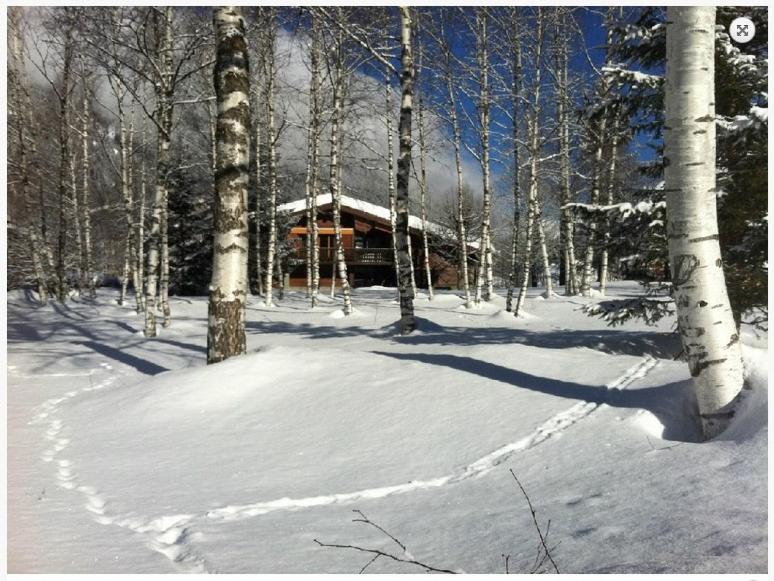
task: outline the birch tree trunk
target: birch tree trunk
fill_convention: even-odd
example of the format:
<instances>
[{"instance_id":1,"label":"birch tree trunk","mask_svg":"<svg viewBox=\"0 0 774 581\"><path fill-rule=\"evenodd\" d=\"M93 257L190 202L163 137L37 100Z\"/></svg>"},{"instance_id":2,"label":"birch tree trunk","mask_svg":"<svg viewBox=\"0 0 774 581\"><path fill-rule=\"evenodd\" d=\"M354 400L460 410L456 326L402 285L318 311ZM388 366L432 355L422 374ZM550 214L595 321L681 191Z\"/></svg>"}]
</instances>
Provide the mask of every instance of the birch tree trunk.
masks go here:
<instances>
[{"instance_id":1,"label":"birch tree trunk","mask_svg":"<svg viewBox=\"0 0 774 581\"><path fill-rule=\"evenodd\" d=\"M465 308L469 309L472 305L469 282L468 263L468 249L465 219L465 200L462 182L461 133L459 123L452 70L452 61L451 50L446 39L443 46L445 77L449 108L449 114L452 127L455 162L457 198L457 231L459 247L459 270L462 281L461 285L464 292ZM445 38L445 33L442 26L441 35Z\"/></svg>"},{"instance_id":2,"label":"birch tree trunk","mask_svg":"<svg viewBox=\"0 0 774 581\"><path fill-rule=\"evenodd\" d=\"M214 10L214 25L217 41L214 83L218 107L217 124L217 153L216 158L213 272L208 307L207 363L212 364L246 352L245 317L245 304L248 287L247 259L248 255L247 193L248 182L250 114L249 95L248 54L244 33L245 26L240 7L219 7Z\"/></svg>"},{"instance_id":3,"label":"birch tree trunk","mask_svg":"<svg viewBox=\"0 0 774 581\"><path fill-rule=\"evenodd\" d=\"M24 203L25 213L28 220L27 232L29 238L31 255L38 292L38 299L43 306L48 303L48 293L46 277L42 262L42 254L37 231L40 225L35 222L30 196L30 158L35 156L35 139L27 79L23 57L23 44L20 17L20 8L9 8L9 34L11 42L11 54L12 62L9 67L9 96L12 104L9 110L9 119L15 120L18 139L20 174L19 185L19 193Z\"/></svg>"},{"instance_id":4,"label":"birch tree trunk","mask_svg":"<svg viewBox=\"0 0 774 581\"><path fill-rule=\"evenodd\" d=\"M65 302L67 295L67 285L65 268L66 252L68 181L68 171L72 162L70 150L70 98L70 82L73 47L72 31L69 24L66 24L63 55L62 88L59 97L59 142L60 150L58 191L59 195L59 224L57 246L57 294L59 302Z\"/></svg>"},{"instance_id":5,"label":"birch tree trunk","mask_svg":"<svg viewBox=\"0 0 774 581\"><path fill-rule=\"evenodd\" d=\"M613 112L612 129L610 137L610 158L608 168L608 173L606 187L607 191L606 204L611 206L614 202L614 198L617 154L618 154L619 124L620 123L618 111L616 107ZM606 291L608 275L608 264L609 246L611 238L611 226L610 219L606 218L604 222L604 240L600 259L601 263L600 272L600 284L599 288L601 295L605 295Z\"/></svg>"},{"instance_id":6,"label":"birch tree trunk","mask_svg":"<svg viewBox=\"0 0 774 581\"><path fill-rule=\"evenodd\" d=\"M517 274L519 239L519 228L521 217L520 160L518 138L521 115L519 104L522 91L522 58L519 19L516 7L511 7L511 21L513 38L512 55L512 77L511 92L513 156L514 160L513 183L514 210L512 232L512 240L509 279L506 301L506 312L513 312L513 292L518 279Z\"/></svg>"},{"instance_id":7,"label":"birch tree trunk","mask_svg":"<svg viewBox=\"0 0 774 581\"><path fill-rule=\"evenodd\" d=\"M420 88L418 92L418 134L420 154L420 177L419 181L420 191L420 214L422 230L422 249L423 263L427 285L428 300L433 300L434 296L433 289L427 226L427 181L426 158L427 154L424 130L424 114L423 92ZM418 53L418 72L423 70L424 51L419 34L417 39ZM419 16L415 12L415 16L418 20ZM419 33L419 26L417 22L417 30Z\"/></svg>"},{"instance_id":8,"label":"birch tree trunk","mask_svg":"<svg viewBox=\"0 0 774 581\"><path fill-rule=\"evenodd\" d=\"M124 109L119 97L117 105L117 110L119 121L119 142L121 165L121 183L126 225L127 225L124 253L124 262L121 289L118 304L123 305L126 299L127 289L134 248L133 241L134 220L133 215L133 193L131 181L131 156L130 134L131 130L127 130Z\"/></svg>"},{"instance_id":9,"label":"birch tree trunk","mask_svg":"<svg viewBox=\"0 0 774 581\"><path fill-rule=\"evenodd\" d=\"M96 296L95 282L93 271L93 257L91 237L91 226L90 209L91 205L90 176L89 131L90 120L89 93L85 66L82 60L82 68L84 72L83 79L82 124L82 191L81 209L83 213L82 217L84 257L83 272L83 281L91 299Z\"/></svg>"},{"instance_id":10,"label":"birch tree trunk","mask_svg":"<svg viewBox=\"0 0 774 581\"><path fill-rule=\"evenodd\" d=\"M333 268L337 269L342 288L344 301L343 312L348 317L352 312L351 296L341 230L341 198L339 158L340 150L339 135L341 122L343 91L343 38L340 32L336 44L334 59L333 84L333 105L330 135L330 185L332 198L334 231L335 256ZM331 297L335 290L335 276L332 276L331 289Z\"/></svg>"},{"instance_id":11,"label":"birch tree trunk","mask_svg":"<svg viewBox=\"0 0 774 581\"><path fill-rule=\"evenodd\" d=\"M141 128L142 138L142 152L140 170L140 185L139 206L135 226L135 249L136 255L135 262L136 266L135 291L136 312L139 314L143 312L144 306L143 300L144 278L144 225L146 190L146 172L145 157L146 135L146 125L144 117Z\"/></svg>"},{"instance_id":12,"label":"birch tree trunk","mask_svg":"<svg viewBox=\"0 0 774 581\"><path fill-rule=\"evenodd\" d=\"M161 18L164 24L160 40L159 57L161 68L156 88L157 108L157 137L156 178L153 213L151 223L147 269L145 309L145 326L144 333L147 338L157 336L156 319L157 292L163 299L166 295L164 287L169 278L164 266L168 266L168 260L159 264L165 253L166 239L167 184L169 164L173 108L171 7L166 7ZM169 305L162 302L165 326L169 324Z\"/></svg>"},{"instance_id":13,"label":"birch tree trunk","mask_svg":"<svg viewBox=\"0 0 774 581\"><path fill-rule=\"evenodd\" d=\"M571 209L566 206L572 202L572 197L570 185L570 157L569 118L570 106L568 76L568 49L566 31L566 17L559 22L558 30L557 71L558 75L557 100L557 115L559 124L560 142L560 227L561 264L560 283L565 285L565 295L570 296L578 293L574 243L573 215Z\"/></svg>"},{"instance_id":14,"label":"birch tree trunk","mask_svg":"<svg viewBox=\"0 0 774 581\"><path fill-rule=\"evenodd\" d=\"M667 8L667 49L665 111L665 190L667 198L667 230L672 278L679 329L697 397L704 436L709 439L723 431L729 422L733 402L743 385L743 372L738 330L734 321L727 293L719 244L716 209L714 55L715 8L710 6L690 7L671 7Z\"/></svg>"},{"instance_id":15,"label":"birch tree trunk","mask_svg":"<svg viewBox=\"0 0 774 581\"><path fill-rule=\"evenodd\" d=\"M606 187L606 205L613 205L617 150L618 146L620 116L618 107L614 105L605 111L605 117L612 117L611 131L609 136L610 144L610 154ZM601 295L605 295L608 275L608 248L611 237L610 232L611 225L610 218L606 216L602 222L603 230L603 241L600 258L599 290ZM613 60L614 30L613 26L614 8L608 7L606 19L607 32L606 51L606 62L608 66Z\"/></svg>"},{"instance_id":16,"label":"birch tree trunk","mask_svg":"<svg viewBox=\"0 0 774 581\"><path fill-rule=\"evenodd\" d=\"M266 306L273 306L273 284L277 236L276 209L277 181L275 119L275 67L275 40L274 19L273 12L268 24L269 28L266 57L266 77L265 81L267 113L268 179L268 208L269 226L264 294Z\"/></svg>"},{"instance_id":17,"label":"birch tree trunk","mask_svg":"<svg viewBox=\"0 0 774 581\"><path fill-rule=\"evenodd\" d=\"M587 243L580 286L581 294L586 297L590 297L592 293L591 283L593 274L593 263L598 226L596 219L592 217L588 226L588 230ZM595 137L596 141L595 152L593 162L590 204L595 206L599 204L600 198L600 183L603 148L603 138L606 128L606 117L603 116L600 120L598 126L598 130Z\"/></svg>"},{"instance_id":18,"label":"birch tree trunk","mask_svg":"<svg viewBox=\"0 0 774 581\"><path fill-rule=\"evenodd\" d=\"M482 300L489 301L493 292L493 264L491 242L491 198L489 124L490 114L488 38L488 17L485 8L479 8L476 14L477 32L477 61L479 73L479 101L478 105L481 136L481 166L483 178L483 201L480 250L481 258L477 279L476 298L476 304Z\"/></svg>"},{"instance_id":19,"label":"birch tree trunk","mask_svg":"<svg viewBox=\"0 0 774 581\"><path fill-rule=\"evenodd\" d=\"M540 231L542 227L539 223L538 188L538 162L540 145L539 126L539 121L541 105L540 96L541 92L542 50L544 34L544 18L542 8L538 8L535 56L535 70L533 82L533 101L531 105L532 110L528 117L528 131L530 163L528 198L528 215L526 224L524 258L519 294L514 311L514 316L519 317L525 301L532 260L533 225ZM550 285L550 272L546 272L547 278ZM540 242L544 242L543 236Z\"/></svg>"},{"instance_id":20,"label":"birch tree trunk","mask_svg":"<svg viewBox=\"0 0 774 581\"><path fill-rule=\"evenodd\" d=\"M396 281L397 298L400 302L400 293L399 286L400 274L397 239L396 198L393 140L391 89L389 82L385 82L386 108L386 116L385 120L386 124L387 142L387 164L389 207L390 222L391 228L391 241L393 253L393 258Z\"/></svg>"},{"instance_id":21,"label":"birch tree trunk","mask_svg":"<svg viewBox=\"0 0 774 581\"><path fill-rule=\"evenodd\" d=\"M401 22L401 72L400 76L401 92L401 100L399 124L399 153L397 173L396 216L396 232L399 266L400 310L401 314L400 329L402 335L409 335L416 327L413 304L414 292L411 282L413 267L410 251L409 220L409 183L411 163L411 132L413 97L414 68L411 39L412 25L409 7L400 6Z\"/></svg>"},{"instance_id":22,"label":"birch tree trunk","mask_svg":"<svg viewBox=\"0 0 774 581\"><path fill-rule=\"evenodd\" d=\"M311 252L310 256L311 264L307 263L307 269L311 270L312 285L311 294L311 307L316 308L319 298L320 271L319 254L319 236L317 220L317 199L319 192L320 138L321 113L320 109L321 79L320 67L321 53L321 43L319 27L317 17L313 15L312 20L312 36L311 59L312 72L311 87L312 162L310 214L307 235L311 242Z\"/></svg>"}]
</instances>

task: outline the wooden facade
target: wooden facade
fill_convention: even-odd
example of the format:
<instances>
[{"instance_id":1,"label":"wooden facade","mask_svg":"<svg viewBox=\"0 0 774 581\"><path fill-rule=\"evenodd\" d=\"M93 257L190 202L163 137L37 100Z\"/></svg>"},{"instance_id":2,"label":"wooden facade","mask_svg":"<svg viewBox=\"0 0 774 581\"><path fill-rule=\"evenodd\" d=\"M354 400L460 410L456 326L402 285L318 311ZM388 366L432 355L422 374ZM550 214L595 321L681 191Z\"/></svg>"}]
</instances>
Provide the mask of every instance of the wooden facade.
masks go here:
<instances>
[{"instance_id":1,"label":"wooden facade","mask_svg":"<svg viewBox=\"0 0 774 581\"><path fill-rule=\"evenodd\" d=\"M390 222L381 216L341 203L341 231L349 280L351 287L377 286L396 287L396 276ZM330 203L318 207L318 238L320 253L320 288L330 287L335 265L335 255L332 207ZM288 241L295 248L289 262L288 283L290 287L306 287L306 237L308 233L305 210L298 210L290 214L298 217L288 234ZM457 268L450 261L431 249L430 260L433 286L439 288L452 288L457 286ZM410 227L411 248L417 286L422 289L427 287L421 231ZM438 245L431 243L431 248Z\"/></svg>"}]
</instances>

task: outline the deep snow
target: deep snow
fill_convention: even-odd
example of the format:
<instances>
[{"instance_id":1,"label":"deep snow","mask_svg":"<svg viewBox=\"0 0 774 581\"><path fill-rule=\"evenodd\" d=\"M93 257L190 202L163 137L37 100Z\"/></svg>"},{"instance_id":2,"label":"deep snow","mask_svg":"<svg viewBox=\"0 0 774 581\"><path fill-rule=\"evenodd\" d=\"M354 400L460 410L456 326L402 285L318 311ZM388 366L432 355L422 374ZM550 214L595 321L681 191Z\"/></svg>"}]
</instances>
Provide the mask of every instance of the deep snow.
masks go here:
<instances>
[{"instance_id":1,"label":"deep snow","mask_svg":"<svg viewBox=\"0 0 774 581\"><path fill-rule=\"evenodd\" d=\"M525 501L508 472L512 468L526 488L543 526L550 518L550 545L561 572L707 572L762 573L767 567L767 355L765 338L744 335L748 386L731 429L713 442L698 444L689 419L691 404L687 365L672 358L680 348L667 320L655 329L634 323L612 329L580 312L585 298L527 299L527 316L516 319L503 311L503 298L469 311L455 293L439 293L433 301L418 298L419 331L408 337L395 336L395 289L371 288L354 291L355 315L343 318L338 298L311 313L302 293L291 292L272 309L251 297L248 309L248 355L205 368L206 298L172 298L173 325L151 341L141 336L142 321L129 306L117 307L114 293L103 289L98 300L37 306L31 296L11 292L8 301L8 572L331 572L356 573L370 558L357 551L319 547L314 541L360 545L403 554L394 542L374 528L352 522L356 508L397 537L416 559L438 567L469 572L504 572L504 555L510 555L510 571L528 571L534 559L537 539ZM419 568L379 558L368 572L422 572ZM608 293L623 296L636 292L635 284L612 284Z\"/></svg>"}]
</instances>

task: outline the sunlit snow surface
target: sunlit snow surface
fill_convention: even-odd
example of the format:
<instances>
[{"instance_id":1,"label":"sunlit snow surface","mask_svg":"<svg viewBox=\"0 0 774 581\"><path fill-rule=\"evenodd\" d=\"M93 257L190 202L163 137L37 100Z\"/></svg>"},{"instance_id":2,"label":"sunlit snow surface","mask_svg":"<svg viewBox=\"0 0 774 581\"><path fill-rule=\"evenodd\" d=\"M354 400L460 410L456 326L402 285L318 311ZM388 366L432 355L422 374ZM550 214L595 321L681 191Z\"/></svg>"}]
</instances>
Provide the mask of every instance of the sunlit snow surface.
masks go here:
<instances>
[{"instance_id":1,"label":"sunlit snow surface","mask_svg":"<svg viewBox=\"0 0 774 581\"><path fill-rule=\"evenodd\" d=\"M118 307L115 293L103 289L96 303L75 301L41 307L22 293L10 292L8 308L8 566L10 572L241 572L358 572L370 559L357 551L321 548L313 540L396 551L397 545L374 528L352 522L356 508L401 540L416 559L441 568L471 572L503 572L507 554L511 571L529 571L537 542L527 505L509 474L512 468L528 491L543 526L551 519L549 538L561 572L705 572L760 573L766 571L767 547L767 378L765 338L744 335L748 385L731 428L713 443L695 444L687 365L672 358L680 348L667 320L655 329L635 323L612 329L579 311L590 299L529 295L525 316L516 319L504 311L504 298L466 310L455 292L416 299L419 330L409 337L397 337L395 289L375 288L354 291L354 316L344 317L340 298L322 297L321 307L310 313L303 292L289 292L270 309L254 296L248 307L248 355L206 368L206 298L172 298L173 324L154 340L142 338L142 320L130 306ZM423 572L415 567L380 558L368 572ZM608 290L614 297L636 294L638 285L617 283Z\"/></svg>"}]
</instances>

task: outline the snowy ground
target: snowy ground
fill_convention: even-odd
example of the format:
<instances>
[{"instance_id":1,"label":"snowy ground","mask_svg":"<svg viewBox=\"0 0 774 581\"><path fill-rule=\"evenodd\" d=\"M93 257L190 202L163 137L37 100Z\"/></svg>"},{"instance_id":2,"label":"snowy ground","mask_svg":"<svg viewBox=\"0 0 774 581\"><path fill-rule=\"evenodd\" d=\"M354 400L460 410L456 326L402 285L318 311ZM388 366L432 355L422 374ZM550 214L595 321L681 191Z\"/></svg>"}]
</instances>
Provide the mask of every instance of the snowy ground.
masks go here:
<instances>
[{"instance_id":1,"label":"snowy ground","mask_svg":"<svg viewBox=\"0 0 774 581\"><path fill-rule=\"evenodd\" d=\"M352 522L358 509L399 539L414 558L440 568L473 572L504 572L504 555L510 555L510 571L529 571L538 541L526 503L508 471L512 469L526 488L542 525L551 520L549 540L561 572L712 572L763 573L767 567L767 396L766 339L744 336L749 388L730 430L714 442L699 444L684 415L690 408L687 365L672 359L679 347L667 321L658 329L632 324L612 329L580 312L584 298L528 299L527 317L517 320L503 311L503 299L467 312L454 292L416 301L420 330L409 338L396 337L394 290L373 288L355 291L356 314L345 319L336 300L310 313L302 293L290 293L272 309L251 298L248 310L248 355L205 368L206 299L172 298L173 325L152 341L141 336L141 321L129 307L117 307L114 293L103 289L98 300L40 307L22 293L10 293L8 306L8 572L119 573L180 572L358 572L370 557L354 550L322 548L313 541L360 545L404 556L403 548L371 526ZM368 572L422 572L417 567L379 558ZM636 285L618 284L610 290L619 296L636 292Z\"/></svg>"}]
</instances>

